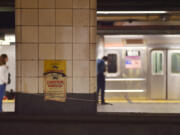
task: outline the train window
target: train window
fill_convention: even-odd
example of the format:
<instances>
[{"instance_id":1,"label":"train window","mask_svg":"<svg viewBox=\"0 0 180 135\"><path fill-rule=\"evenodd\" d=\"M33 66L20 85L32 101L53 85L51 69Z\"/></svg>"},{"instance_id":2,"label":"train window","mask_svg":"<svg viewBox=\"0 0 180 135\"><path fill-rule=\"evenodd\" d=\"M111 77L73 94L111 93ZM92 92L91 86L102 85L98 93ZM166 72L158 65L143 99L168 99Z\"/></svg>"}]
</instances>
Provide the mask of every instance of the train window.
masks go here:
<instances>
[{"instance_id":1,"label":"train window","mask_svg":"<svg viewBox=\"0 0 180 135\"><path fill-rule=\"evenodd\" d=\"M116 73L117 71L117 55L115 54L108 54L108 73Z\"/></svg>"},{"instance_id":2,"label":"train window","mask_svg":"<svg viewBox=\"0 0 180 135\"><path fill-rule=\"evenodd\" d=\"M180 73L180 53L173 53L171 57L171 62L172 60L171 64L171 67L172 73Z\"/></svg>"},{"instance_id":3,"label":"train window","mask_svg":"<svg viewBox=\"0 0 180 135\"><path fill-rule=\"evenodd\" d=\"M152 73L155 74L163 74L163 52L161 51L153 51L152 54Z\"/></svg>"}]
</instances>

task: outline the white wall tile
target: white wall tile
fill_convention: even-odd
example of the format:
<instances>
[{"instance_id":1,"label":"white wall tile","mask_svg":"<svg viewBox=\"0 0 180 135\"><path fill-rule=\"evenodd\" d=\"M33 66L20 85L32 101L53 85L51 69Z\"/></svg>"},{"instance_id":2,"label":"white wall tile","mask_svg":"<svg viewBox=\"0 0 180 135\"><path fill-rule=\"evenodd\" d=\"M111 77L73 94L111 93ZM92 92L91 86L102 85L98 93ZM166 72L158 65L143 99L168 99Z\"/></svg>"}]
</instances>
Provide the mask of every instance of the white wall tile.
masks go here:
<instances>
[{"instance_id":1,"label":"white wall tile","mask_svg":"<svg viewBox=\"0 0 180 135\"><path fill-rule=\"evenodd\" d=\"M96 61L90 61L90 76L92 77L96 77Z\"/></svg>"},{"instance_id":2,"label":"white wall tile","mask_svg":"<svg viewBox=\"0 0 180 135\"><path fill-rule=\"evenodd\" d=\"M39 43L55 43L55 27L43 26L41 27L39 27Z\"/></svg>"},{"instance_id":3,"label":"white wall tile","mask_svg":"<svg viewBox=\"0 0 180 135\"><path fill-rule=\"evenodd\" d=\"M90 30L90 43L94 43L95 45L97 36L96 31L96 27L91 27Z\"/></svg>"},{"instance_id":4,"label":"white wall tile","mask_svg":"<svg viewBox=\"0 0 180 135\"><path fill-rule=\"evenodd\" d=\"M29 43L37 43L38 41L38 27L36 26L23 26L22 29L22 42Z\"/></svg>"},{"instance_id":5,"label":"white wall tile","mask_svg":"<svg viewBox=\"0 0 180 135\"><path fill-rule=\"evenodd\" d=\"M73 8L89 8L90 4L89 6L89 0L73 0Z\"/></svg>"},{"instance_id":6,"label":"white wall tile","mask_svg":"<svg viewBox=\"0 0 180 135\"><path fill-rule=\"evenodd\" d=\"M92 9L96 9L97 7L97 0L90 0L90 8Z\"/></svg>"},{"instance_id":7,"label":"white wall tile","mask_svg":"<svg viewBox=\"0 0 180 135\"><path fill-rule=\"evenodd\" d=\"M89 43L89 27L74 27L73 30L73 42L76 43Z\"/></svg>"},{"instance_id":8,"label":"white wall tile","mask_svg":"<svg viewBox=\"0 0 180 135\"><path fill-rule=\"evenodd\" d=\"M22 44L21 47L21 59L26 60L37 60L38 58L38 48L37 44Z\"/></svg>"},{"instance_id":9,"label":"white wall tile","mask_svg":"<svg viewBox=\"0 0 180 135\"><path fill-rule=\"evenodd\" d=\"M22 33L21 32L22 27L18 26L17 25L15 29L16 39L16 43L18 43L22 41L21 38Z\"/></svg>"},{"instance_id":10,"label":"white wall tile","mask_svg":"<svg viewBox=\"0 0 180 135\"><path fill-rule=\"evenodd\" d=\"M21 76L21 61L16 60L16 76L19 77Z\"/></svg>"},{"instance_id":11,"label":"white wall tile","mask_svg":"<svg viewBox=\"0 0 180 135\"><path fill-rule=\"evenodd\" d=\"M40 26L44 25L47 26L51 26L55 25L55 9L40 9L39 12L39 24Z\"/></svg>"},{"instance_id":12,"label":"white wall tile","mask_svg":"<svg viewBox=\"0 0 180 135\"><path fill-rule=\"evenodd\" d=\"M67 91L65 92L70 93L74 92L72 90L72 78L67 78Z\"/></svg>"},{"instance_id":13,"label":"white wall tile","mask_svg":"<svg viewBox=\"0 0 180 135\"><path fill-rule=\"evenodd\" d=\"M55 8L55 0L39 0L39 8Z\"/></svg>"},{"instance_id":14,"label":"white wall tile","mask_svg":"<svg viewBox=\"0 0 180 135\"><path fill-rule=\"evenodd\" d=\"M97 78L90 78L90 93L95 93L97 90Z\"/></svg>"},{"instance_id":15,"label":"white wall tile","mask_svg":"<svg viewBox=\"0 0 180 135\"><path fill-rule=\"evenodd\" d=\"M22 90L22 81L21 77L16 77L16 92L21 92Z\"/></svg>"},{"instance_id":16,"label":"white wall tile","mask_svg":"<svg viewBox=\"0 0 180 135\"><path fill-rule=\"evenodd\" d=\"M44 93L44 78L38 78L39 80L38 84L39 82L39 85L38 93Z\"/></svg>"},{"instance_id":17,"label":"white wall tile","mask_svg":"<svg viewBox=\"0 0 180 135\"><path fill-rule=\"evenodd\" d=\"M51 44L40 44L39 47L39 59L42 59L40 60L45 59L55 59L55 45Z\"/></svg>"},{"instance_id":18,"label":"white wall tile","mask_svg":"<svg viewBox=\"0 0 180 135\"><path fill-rule=\"evenodd\" d=\"M74 0L56 0L56 8L72 8L73 6L73 2L72 1Z\"/></svg>"},{"instance_id":19,"label":"white wall tile","mask_svg":"<svg viewBox=\"0 0 180 135\"><path fill-rule=\"evenodd\" d=\"M21 9L16 9L15 12L15 22L16 26L19 25L21 25Z\"/></svg>"},{"instance_id":20,"label":"white wall tile","mask_svg":"<svg viewBox=\"0 0 180 135\"><path fill-rule=\"evenodd\" d=\"M38 0L21 0L21 8L38 8Z\"/></svg>"},{"instance_id":21,"label":"white wall tile","mask_svg":"<svg viewBox=\"0 0 180 135\"><path fill-rule=\"evenodd\" d=\"M22 76L25 77L37 77L38 75L38 62L36 61L22 61Z\"/></svg>"},{"instance_id":22,"label":"white wall tile","mask_svg":"<svg viewBox=\"0 0 180 135\"><path fill-rule=\"evenodd\" d=\"M89 26L89 19L90 13L88 9L75 9L77 10L73 10L73 25L76 26Z\"/></svg>"},{"instance_id":23,"label":"white wall tile","mask_svg":"<svg viewBox=\"0 0 180 135\"><path fill-rule=\"evenodd\" d=\"M38 25L38 10L36 9L22 9L21 12L22 13L21 16L22 17L21 20L22 20L21 24L24 25Z\"/></svg>"},{"instance_id":24,"label":"white wall tile","mask_svg":"<svg viewBox=\"0 0 180 135\"><path fill-rule=\"evenodd\" d=\"M56 27L56 42L59 43L72 43L72 27Z\"/></svg>"},{"instance_id":25,"label":"white wall tile","mask_svg":"<svg viewBox=\"0 0 180 135\"><path fill-rule=\"evenodd\" d=\"M68 25L66 26L70 25L71 27L72 23L72 18L73 20L72 15L72 9L57 9L56 12L56 25L61 25L65 26Z\"/></svg>"},{"instance_id":26,"label":"white wall tile","mask_svg":"<svg viewBox=\"0 0 180 135\"><path fill-rule=\"evenodd\" d=\"M38 93L38 78L22 78L22 89L24 93L31 93L29 94L34 93Z\"/></svg>"},{"instance_id":27,"label":"white wall tile","mask_svg":"<svg viewBox=\"0 0 180 135\"><path fill-rule=\"evenodd\" d=\"M89 77L89 61L73 61L73 77Z\"/></svg>"},{"instance_id":28,"label":"white wall tile","mask_svg":"<svg viewBox=\"0 0 180 135\"><path fill-rule=\"evenodd\" d=\"M73 78L73 93L89 93L89 78Z\"/></svg>"},{"instance_id":29,"label":"white wall tile","mask_svg":"<svg viewBox=\"0 0 180 135\"><path fill-rule=\"evenodd\" d=\"M66 70L66 74L68 77L72 77L72 61L67 61L66 60L67 64L66 67L67 65Z\"/></svg>"},{"instance_id":30,"label":"white wall tile","mask_svg":"<svg viewBox=\"0 0 180 135\"><path fill-rule=\"evenodd\" d=\"M15 8L20 8L21 6L21 0L15 0Z\"/></svg>"},{"instance_id":31,"label":"white wall tile","mask_svg":"<svg viewBox=\"0 0 180 135\"><path fill-rule=\"evenodd\" d=\"M90 26L96 27L97 25L97 20L96 17L97 19L96 11L97 10L90 10Z\"/></svg>"},{"instance_id":32,"label":"white wall tile","mask_svg":"<svg viewBox=\"0 0 180 135\"><path fill-rule=\"evenodd\" d=\"M56 45L56 59L61 59L59 60L63 59L68 60L72 60L72 45L70 44L61 44L59 45L60 44Z\"/></svg>"},{"instance_id":33,"label":"white wall tile","mask_svg":"<svg viewBox=\"0 0 180 135\"><path fill-rule=\"evenodd\" d=\"M18 43L16 45L16 60L20 60L21 58L21 45L22 44Z\"/></svg>"},{"instance_id":34,"label":"white wall tile","mask_svg":"<svg viewBox=\"0 0 180 135\"><path fill-rule=\"evenodd\" d=\"M39 61L39 77L43 77L44 71L44 61Z\"/></svg>"},{"instance_id":35,"label":"white wall tile","mask_svg":"<svg viewBox=\"0 0 180 135\"><path fill-rule=\"evenodd\" d=\"M89 51L90 47L89 49L89 44L74 44L73 49L73 59L76 60L89 60L89 55L90 49Z\"/></svg>"},{"instance_id":36,"label":"white wall tile","mask_svg":"<svg viewBox=\"0 0 180 135\"><path fill-rule=\"evenodd\" d=\"M96 60L96 45L95 44L91 44L90 47L90 60Z\"/></svg>"}]
</instances>

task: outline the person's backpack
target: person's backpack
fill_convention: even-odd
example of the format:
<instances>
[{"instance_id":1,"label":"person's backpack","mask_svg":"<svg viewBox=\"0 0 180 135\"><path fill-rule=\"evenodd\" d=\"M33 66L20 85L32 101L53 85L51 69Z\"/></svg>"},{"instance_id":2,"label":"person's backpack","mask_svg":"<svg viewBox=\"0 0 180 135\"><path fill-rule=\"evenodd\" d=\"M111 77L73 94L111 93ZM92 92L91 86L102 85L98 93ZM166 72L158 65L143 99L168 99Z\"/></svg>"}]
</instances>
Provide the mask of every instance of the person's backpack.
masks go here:
<instances>
[{"instance_id":1,"label":"person's backpack","mask_svg":"<svg viewBox=\"0 0 180 135\"><path fill-rule=\"evenodd\" d=\"M8 73L8 84L12 83L11 82L11 75L12 74Z\"/></svg>"}]
</instances>

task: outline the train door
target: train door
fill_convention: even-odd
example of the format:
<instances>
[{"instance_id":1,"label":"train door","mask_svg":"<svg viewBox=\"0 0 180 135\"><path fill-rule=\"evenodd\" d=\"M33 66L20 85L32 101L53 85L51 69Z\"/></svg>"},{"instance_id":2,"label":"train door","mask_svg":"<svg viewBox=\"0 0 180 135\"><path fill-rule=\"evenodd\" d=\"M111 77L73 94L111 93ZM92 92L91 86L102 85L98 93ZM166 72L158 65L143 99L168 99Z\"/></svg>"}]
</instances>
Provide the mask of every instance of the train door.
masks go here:
<instances>
[{"instance_id":1,"label":"train door","mask_svg":"<svg viewBox=\"0 0 180 135\"><path fill-rule=\"evenodd\" d=\"M180 99L180 50L153 50L151 53L151 86L150 84L151 90L151 99L164 99L175 100Z\"/></svg>"},{"instance_id":2,"label":"train door","mask_svg":"<svg viewBox=\"0 0 180 135\"><path fill-rule=\"evenodd\" d=\"M174 100L180 99L180 50L168 50L168 72L167 74L168 78L167 82L168 80L168 91L167 89L168 94L167 95L168 99L176 99Z\"/></svg>"},{"instance_id":3,"label":"train door","mask_svg":"<svg viewBox=\"0 0 180 135\"><path fill-rule=\"evenodd\" d=\"M151 99L166 99L166 78L167 80L166 75L166 50L153 50L151 53L151 79L150 83L151 91L150 96L151 94Z\"/></svg>"}]
</instances>

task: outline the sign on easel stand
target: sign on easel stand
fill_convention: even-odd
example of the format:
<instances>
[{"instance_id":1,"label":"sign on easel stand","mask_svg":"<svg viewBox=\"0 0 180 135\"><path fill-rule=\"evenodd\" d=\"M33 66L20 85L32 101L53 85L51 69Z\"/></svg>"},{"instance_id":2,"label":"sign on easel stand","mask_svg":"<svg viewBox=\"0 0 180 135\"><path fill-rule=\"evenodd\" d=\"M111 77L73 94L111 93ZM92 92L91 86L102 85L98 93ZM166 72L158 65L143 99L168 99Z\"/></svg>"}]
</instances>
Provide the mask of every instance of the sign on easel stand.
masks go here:
<instances>
[{"instance_id":1,"label":"sign on easel stand","mask_svg":"<svg viewBox=\"0 0 180 135\"><path fill-rule=\"evenodd\" d=\"M52 60L54 61L45 61L44 66L44 90L45 100L50 100L54 101L65 102L66 100L66 74L65 76L66 70L66 62L64 61L56 61Z\"/></svg>"}]
</instances>

